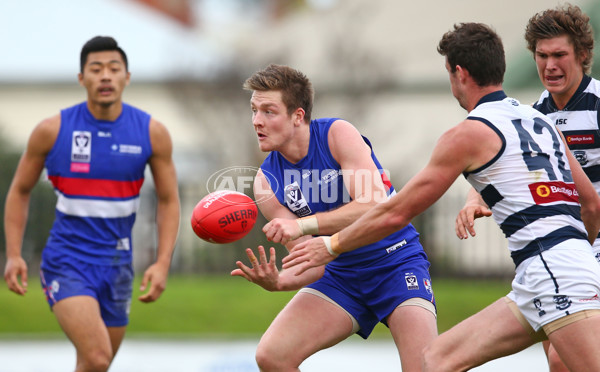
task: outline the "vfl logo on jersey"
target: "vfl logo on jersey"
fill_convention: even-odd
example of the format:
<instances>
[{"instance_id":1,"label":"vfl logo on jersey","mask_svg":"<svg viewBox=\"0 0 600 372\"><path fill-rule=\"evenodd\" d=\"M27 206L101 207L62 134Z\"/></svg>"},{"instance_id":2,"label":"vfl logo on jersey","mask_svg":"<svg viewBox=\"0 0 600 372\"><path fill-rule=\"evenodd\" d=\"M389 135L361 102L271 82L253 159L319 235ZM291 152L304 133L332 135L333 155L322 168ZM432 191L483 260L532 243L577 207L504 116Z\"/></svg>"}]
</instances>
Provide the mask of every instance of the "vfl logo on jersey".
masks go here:
<instances>
[{"instance_id":1,"label":"vfl logo on jersey","mask_svg":"<svg viewBox=\"0 0 600 372\"><path fill-rule=\"evenodd\" d=\"M411 273L406 273L405 275L405 279L408 291L409 290L418 290L419 288L419 284L416 275L415 275Z\"/></svg>"},{"instance_id":2,"label":"vfl logo on jersey","mask_svg":"<svg viewBox=\"0 0 600 372\"><path fill-rule=\"evenodd\" d=\"M307 216L311 214L311 210L306 200L303 195L297 182L287 185L284 189L285 200L288 207L291 211L300 217Z\"/></svg>"},{"instance_id":3,"label":"vfl logo on jersey","mask_svg":"<svg viewBox=\"0 0 600 372\"><path fill-rule=\"evenodd\" d=\"M87 131L73 131L71 151L71 159L72 163L70 168L71 172L84 173L89 173L91 157L91 138L92 140L91 132Z\"/></svg>"},{"instance_id":4,"label":"vfl logo on jersey","mask_svg":"<svg viewBox=\"0 0 600 372\"><path fill-rule=\"evenodd\" d=\"M533 303L534 306L538 312L538 316L541 317L545 315L546 313L546 312L542 307L541 301L538 298L534 298Z\"/></svg>"},{"instance_id":5,"label":"vfl logo on jersey","mask_svg":"<svg viewBox=\"0 0 600 372\"><path fill-rule=\"evenodd\" d=\"M579 201L578 194L573 183L567 183L556 181L551 182L538 182L529 185L530 192L536 204L545 204L555 202L571 202L578 203Z\"/></svg>"}]
</instances>

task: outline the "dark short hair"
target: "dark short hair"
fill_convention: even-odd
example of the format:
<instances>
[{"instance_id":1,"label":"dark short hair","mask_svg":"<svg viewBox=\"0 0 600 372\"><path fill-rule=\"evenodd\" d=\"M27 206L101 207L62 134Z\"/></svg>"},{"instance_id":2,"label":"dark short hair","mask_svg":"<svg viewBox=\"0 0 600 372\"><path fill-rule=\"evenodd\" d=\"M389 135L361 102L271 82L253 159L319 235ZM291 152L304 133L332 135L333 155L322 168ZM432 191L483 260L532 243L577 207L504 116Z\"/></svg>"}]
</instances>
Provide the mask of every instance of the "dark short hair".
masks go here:
<instances>
[{"instance_id":1,"label":"dark short hair","mask_svg":"<svg viewBox=\"0 0 600 372\"><path fill-rule=\"evenodd\" d=\"M301 108L305 111L304 120L310 123L314 93L312 84L305 74L300 71L284 65L270 64L264 69L256 72L244 82L243 88L247 90L258 91L281 91L282 96L282 100L287 109L288 115L291 115L297 108Z\"/></svg>"},{"instance_id":2,"label":"dark short hair","mask_svg":"<svg viewBox=\"0 0 600 372\"><path fill-rule=\"evenodd\" d=\"M454 25L454 29L445 33L440 41L437 49L440 54L446 57L452 72L456 72L456 66L458 65L467 70L480 87L502 84L506 67L504 49L501 39L497 33L490 27L481 23L461 23Z\"/></svg>"},{"instance_id":3,"label":"dark short hair","mask_svg":"<svg viewBox=\"0 0 600 372\"><path fill-rule=\"evenodd\" d=\"M575 53L578 54L583 51L587 51L587 56L582 62L583 69L586 74L590 72L593 60L594 38L594 33L590 22L590 18L577 6L566 4L563 6L559 6L553 9L549 9L535 14L529 21L524 35L527 42L527 47L535 56L537 44L539 40L552 38L567 35L574 48Z\"/></svg>"},{"instance_id":4,"label":"dark short hair","mask_svg":"<svg viewBox=\"0 0 600 372\"><path fill-rule=\"evenodd\" d=\"M118 51L121 55L124 61L125 65L126 71L128 71L128 62L126 54L123 49L119 46L117 42L114 38L107 36L96 36L86 42L82 48L80 56L80 72L83 72L85 64L87 60L88 55L93 52L110 51Z\"/></svg>"}]
</instances>

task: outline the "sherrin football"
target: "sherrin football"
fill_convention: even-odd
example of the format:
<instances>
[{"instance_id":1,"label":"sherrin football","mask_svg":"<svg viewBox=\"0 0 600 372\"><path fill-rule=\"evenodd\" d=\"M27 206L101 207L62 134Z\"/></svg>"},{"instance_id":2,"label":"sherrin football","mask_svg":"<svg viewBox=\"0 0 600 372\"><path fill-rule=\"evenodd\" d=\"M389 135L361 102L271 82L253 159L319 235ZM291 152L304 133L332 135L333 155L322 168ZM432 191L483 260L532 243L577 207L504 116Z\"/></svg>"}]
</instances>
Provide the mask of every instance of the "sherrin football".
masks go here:
<instances>
[{"instance_id":1,"label":"sherrin football","mask_svg":"<svg viewBox=\"0 0 600 372\"><path fill-rule=\"evenodd\" d=\"M210 193L200 200L194 208L191 219L191 224L196 235L207 242L221 244L230 243L238 240L248 234L255 224L257 216L257 208L255 202L248 196L240 192L227 190L223 190Z\"/></svg>"}]
</instances>

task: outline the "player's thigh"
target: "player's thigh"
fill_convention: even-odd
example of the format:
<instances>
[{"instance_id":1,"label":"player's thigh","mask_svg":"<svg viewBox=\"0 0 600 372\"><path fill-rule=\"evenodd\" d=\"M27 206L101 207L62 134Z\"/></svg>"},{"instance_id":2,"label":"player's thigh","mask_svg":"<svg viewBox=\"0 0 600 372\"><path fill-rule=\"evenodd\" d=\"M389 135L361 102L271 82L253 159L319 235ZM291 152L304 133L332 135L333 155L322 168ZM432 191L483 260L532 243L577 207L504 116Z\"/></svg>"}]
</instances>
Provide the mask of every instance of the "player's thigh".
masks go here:
<instances>
[{"instance_id":1,"label":"player's thigh","mask_svg":"<svg viewBox=\"0 0 600 372\"><path fill-rule=\"evenodd\" d=\"M437 329L436 318L433 312L420 306L408 305L397 307L387 319L387 323L396 345L400 356L403 371L421 371L422 355L423 350L437 335ZM432 309L434 304L431 304Z\"/></svg>"},{"instance_id":2,"label":"player's thigh","mask_svg":"<svg viewBox=\"0 0 600 372\"><path fill-rule=\"evenodd\" d=\"M505 299L502 298L438 336L427 349L426 356L426 361L430 370L444 371L448 370L457 371L466 370L497 358L515 353L533 344L535 342L506 303Z\"/></svg>"},{"instance_id":3,"label":"player's thigh","mask_svg":"<svg viewBox=\"0 0 600 372\"><path fill-rule=\"evenodd\" d=\"M592 317L583 318L567 325L550 333L548 337L554 347L562 360L570 370L577 371L600 371L600 355L597 350L600 339L600 316L595 313ZM575 316L579 313L576 313L569 316Z\"/></svg>"},{"instance_id":4,"label":"player's thigh","mask_svg":"<svg viewBox=\"0 0 600 372\"><path fill-rule=\"evenodd\" d=\"M113 356L116 355L116 354L120 347L125 335L127 326L122 326L120 327L107 327L108 332L112 349Z\"/></svg>"},{"instance_id":5,"label":"player's thigh","mask_svg":"<svg viewBox=\"0 0 600 372\"><path fill-rule=\"evenodd\" d=\"M261 339L258 350L267 353L273 357L286 358L291 361L300 363L304 359L318 351L336 344L348 337L352 334L353 324L351 318L341 307L313 294L301 292L294 296L274 320Z\"/></svg>"},{"instance_id":6,"label":"player's thigh","mask_svg":"<svg viewBox=\"0 0 600 372\"><path fill-rule=\"evenodd\" d=\"M99 305L96 299L90 296L85 296L68 297L57 302L52 309L61 327L69 339L73 342L79 353L85 353L95 349L106 351L107 349L112 355L112 345L108 331L101 317L100 312Z\"/></svg>"}]
</instances>

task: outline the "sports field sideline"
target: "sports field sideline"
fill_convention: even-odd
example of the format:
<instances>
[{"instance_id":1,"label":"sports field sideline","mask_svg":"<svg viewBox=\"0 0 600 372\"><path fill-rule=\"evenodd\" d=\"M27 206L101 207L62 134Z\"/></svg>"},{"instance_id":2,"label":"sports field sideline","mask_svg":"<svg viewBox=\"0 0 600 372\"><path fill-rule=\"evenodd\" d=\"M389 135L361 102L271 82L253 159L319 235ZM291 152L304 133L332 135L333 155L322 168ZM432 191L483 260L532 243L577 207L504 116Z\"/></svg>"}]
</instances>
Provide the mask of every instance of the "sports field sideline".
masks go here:
<instances>
[{"instance_id":1,"label":"sports field sideline","mask_svg":"<svg viewBox=\"0 0 600 372\"><path fill-rule=\"evenodd\" d=\"M254 362L254 351L258 340L233 341L229 340L146 340L126 338L111 368L110 372L249 372L256 372L257 368ZM301 367L303 372L328 372L334 370L348 372L359 372L400 371L400 365L394 345L392 341L350 339L331 349L320 352L307 360ZM67 341L35 341L12 340L0 342L0 372L63 372L74 365L74 354L71 344ZM517 354L490 362L471 371L477 372L533 371L540 372L548 372L547 366L541 344L537 344Z\"/></svg>"}]
</instances>

